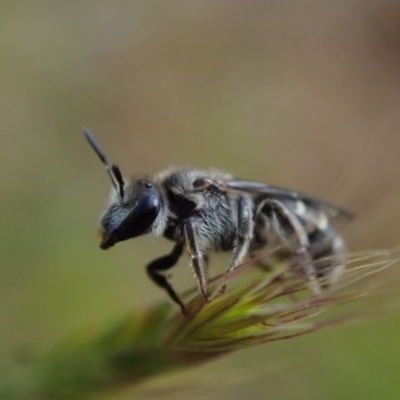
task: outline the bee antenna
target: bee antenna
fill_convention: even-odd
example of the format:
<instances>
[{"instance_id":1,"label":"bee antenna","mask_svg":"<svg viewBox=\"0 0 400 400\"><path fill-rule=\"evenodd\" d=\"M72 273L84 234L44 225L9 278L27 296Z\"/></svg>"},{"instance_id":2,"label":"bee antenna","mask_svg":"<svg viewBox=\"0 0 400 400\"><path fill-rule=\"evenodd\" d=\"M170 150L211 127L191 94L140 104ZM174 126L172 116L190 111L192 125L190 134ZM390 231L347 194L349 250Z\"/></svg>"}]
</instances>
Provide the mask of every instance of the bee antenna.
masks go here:
<instances>
[{"instance_id":1,"label":"bee antenna","mask_svg":"<svg viewBox=\"0 0 400 400\"><path fill-rule=\"evenodd\" d=\"M103 152L96 141L91 133L87 128L83 128L83 132L87 140L104 165L106 170L110 177L113 185L116 190L121 198L123 198L124 192L124 183L121 172L118 166L114 163L111 168Z\"/></svg>"},{"instance_id":2,"label":"bee antenna","mask_svg":"<svg viewBox=\"0 0 400 400\"><path fill-rule=\"evenodd\" d=\"M124 183L122 175L120 170L117 164L112 164L111 169L112 173L116 180L118 184L118 191L121 198L121 200L124 196Z\"/></svg>"}]
</instances>

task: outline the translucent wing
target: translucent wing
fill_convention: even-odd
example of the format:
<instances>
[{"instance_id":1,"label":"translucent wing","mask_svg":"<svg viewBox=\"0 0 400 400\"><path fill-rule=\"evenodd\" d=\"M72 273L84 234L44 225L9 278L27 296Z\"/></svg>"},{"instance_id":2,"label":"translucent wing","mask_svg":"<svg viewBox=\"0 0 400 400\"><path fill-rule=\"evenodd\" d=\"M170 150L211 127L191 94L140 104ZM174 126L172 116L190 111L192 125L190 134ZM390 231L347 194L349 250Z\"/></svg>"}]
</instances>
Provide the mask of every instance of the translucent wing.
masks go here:
<instances>
[{"instance_id":1,"label":"translucent wing","mask_svg":"<svg viewBox=\"0 0 400 400\"><path fill-rule=\"evenodd\" d=\"M348 220L352 220L354 216L351 212L326 202L318 198L299 192L265 184L263 183L255 182L244 180L226 180L218 183L218 186L226 190L238 191L259 194L263 194L267 197L278 199L288 199L301 200L317 208L323 209L330 218L340 218Z\"/></svg>"}]
</instances>

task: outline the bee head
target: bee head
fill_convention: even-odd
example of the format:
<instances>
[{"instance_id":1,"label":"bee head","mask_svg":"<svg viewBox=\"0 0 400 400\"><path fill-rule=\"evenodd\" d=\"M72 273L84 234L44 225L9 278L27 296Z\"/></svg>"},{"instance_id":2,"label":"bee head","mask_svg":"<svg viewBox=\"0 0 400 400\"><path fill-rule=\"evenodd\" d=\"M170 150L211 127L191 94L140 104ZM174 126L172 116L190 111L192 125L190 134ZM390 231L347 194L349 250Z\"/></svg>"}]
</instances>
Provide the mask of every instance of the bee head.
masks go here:
<instances>
[{"instance_id":1,"label":"bee head","mask_svg":"<svg viewBox=\"0 0 400 400\"><path fill-rule=\"evenodd\" d=\"M113 200L110 206L102 217L100 222L102 239L100 246L103 249L107 249L116 243L148 233L157 217L160 210L161 201L159 192L152 182L144 179L141 179L126 186L123 197L119 196Z\"/></svg>"},{"instance_id":2,"label":"bee head","mask_svg":"<svg viewBox=\"0 0 400 400\"><path fill-rule=\"evenodd\" d=\"M116 243L122 241L142 235L149 232L160 210L161 202L161 196L158 190L151 181L144 179L134 181L126 186L119 168L116 164L110 166L104 154L90 132L84 128L84 134L89 143L104 165L111 179L113 186L112 199L111 204L101 219L101 230L102 240L99 246L103 249L107 249Z\"/></svg>"}]
</instances>

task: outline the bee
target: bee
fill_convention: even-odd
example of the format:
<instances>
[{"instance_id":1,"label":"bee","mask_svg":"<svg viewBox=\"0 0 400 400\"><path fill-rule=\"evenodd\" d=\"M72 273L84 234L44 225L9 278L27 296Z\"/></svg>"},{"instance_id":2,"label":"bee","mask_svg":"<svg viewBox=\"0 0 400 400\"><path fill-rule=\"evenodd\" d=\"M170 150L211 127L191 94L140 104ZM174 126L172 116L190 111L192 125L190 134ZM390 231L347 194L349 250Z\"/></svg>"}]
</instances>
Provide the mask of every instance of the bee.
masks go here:
<instances>
[{"instance_id":1,"label":"bee","mask_svg":"<svg viewBox=\"0 0 400 400\"><path fill-rule=\"evenodd\" d=\"M236 179L230 174L217 169L171 168L155 175L153 179L144 178L129 180L124 179L118 166L109 164L104 154L89 131L84 129L85 137L104 165L111 179L113 187L110 196L109 205L101 217L101 249L108 249L119 242L147 234L164 237L176 243L170 253L149 263L146 268L148 275L157 285L166 290L171 299L185 312L185 306L163 273L175 265L186 247L200 292L205 302L209 301L207 291L207 260L210 252L231 251L231 259L225 274L232 272L248 255L273 244L283 244L290 253L297 257L306 279L313 283L319 277L327 277L329 284L334 283L345 266L345 242L331 222L335 219L351 220L353 216L350 212L319 199L302 193L262 183ZM314 285L314 290L319 291L319 284Z\"/></svg>"}]
</instances>

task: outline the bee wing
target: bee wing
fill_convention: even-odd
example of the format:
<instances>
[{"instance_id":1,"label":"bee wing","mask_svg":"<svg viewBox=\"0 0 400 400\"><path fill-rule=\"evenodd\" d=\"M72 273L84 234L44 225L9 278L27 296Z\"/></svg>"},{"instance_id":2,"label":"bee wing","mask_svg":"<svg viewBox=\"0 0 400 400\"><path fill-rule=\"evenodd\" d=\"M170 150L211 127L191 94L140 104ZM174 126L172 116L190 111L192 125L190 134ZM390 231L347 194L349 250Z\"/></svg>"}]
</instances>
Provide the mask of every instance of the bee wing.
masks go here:
<instances>
[{"instance_id":1,"label":"bee wing","mask_svg":"<svg viewBox=\"0 0 400 400\"><path fill-rule=\"evenodd\" d=\"M263 194L269 197L277 199L291 199L304 201L316 208L319 208L324 210L330 218L340 218L348 220L352 220L354 218L354 214L349 211L326 202L318 198L304 194L304 193L262 183L243 180L229 180L221 182L221 186L226 190L239 191L257 194Z\"/></svg>"}]
</instances>

